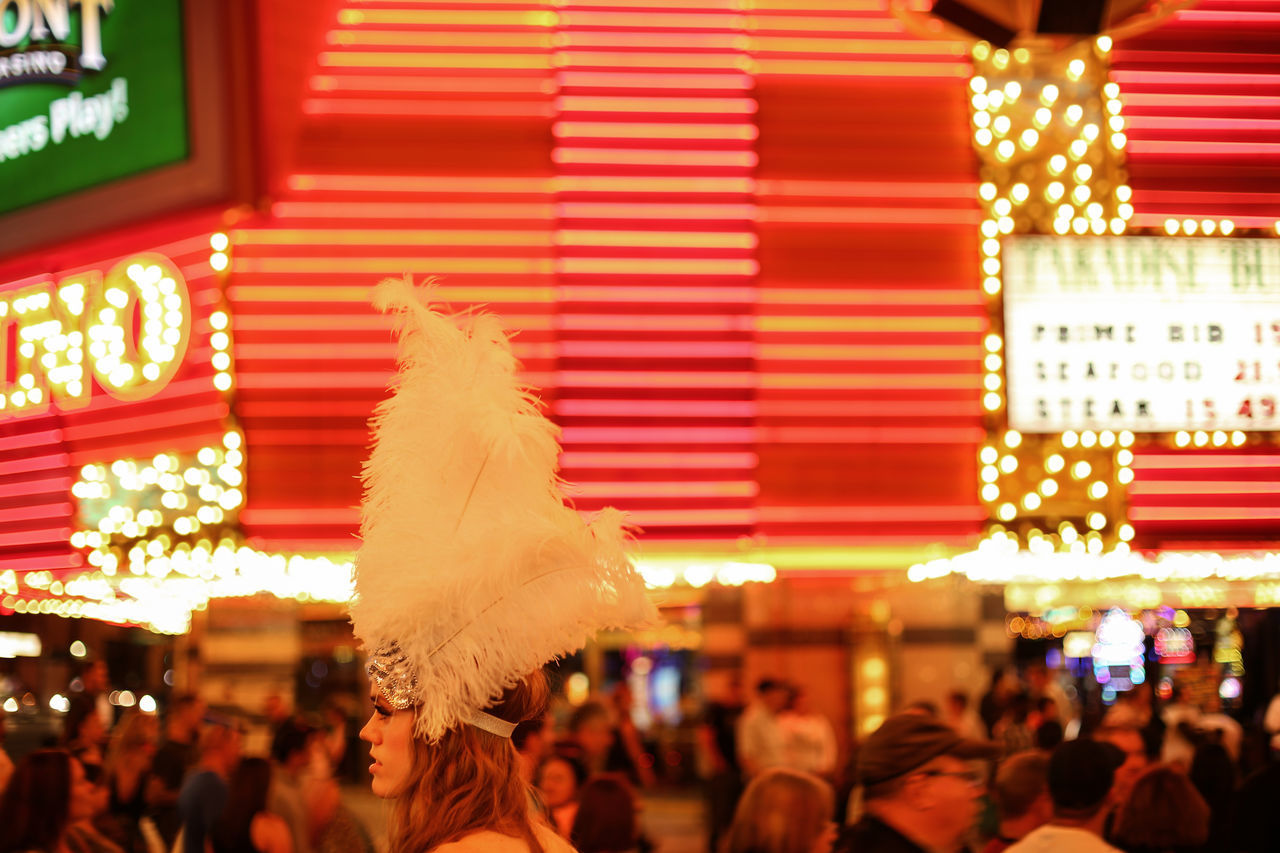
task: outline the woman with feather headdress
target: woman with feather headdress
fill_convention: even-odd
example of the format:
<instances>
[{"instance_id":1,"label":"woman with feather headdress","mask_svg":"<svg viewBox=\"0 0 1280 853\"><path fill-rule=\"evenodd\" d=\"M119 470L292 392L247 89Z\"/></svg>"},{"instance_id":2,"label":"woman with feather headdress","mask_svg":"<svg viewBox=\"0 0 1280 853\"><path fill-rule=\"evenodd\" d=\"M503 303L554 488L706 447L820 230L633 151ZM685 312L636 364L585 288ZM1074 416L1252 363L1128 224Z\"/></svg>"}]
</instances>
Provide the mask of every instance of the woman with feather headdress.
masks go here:
<instances>
[{"instance_id":1,"label":"woman with feather headdress","mask_svg":"<svg viewBox=\"0 0 1280 853\"><path fill-rule=\"evenodd\" d=\"M652 623L655 614L625 550L627 531L621 513L607 509L589 524L564 501L557 476L558 433L530 392L519 384L508 339L495 318L480 313L450 318L428 307L427 294L407 280L387 280L375 292L376 307L394 314L399 336L399 369L390 399L380 405L373 420L374 446L364 472L365 492L351 621L368 654L373 712L360 736L371 744L373 792L395 801L391 822L390 852L562 853L570 848L531 814L510 734L518 723L541 716L548 693L542 665L580 648L596 630Z\"/></svg>"}]
</instances>

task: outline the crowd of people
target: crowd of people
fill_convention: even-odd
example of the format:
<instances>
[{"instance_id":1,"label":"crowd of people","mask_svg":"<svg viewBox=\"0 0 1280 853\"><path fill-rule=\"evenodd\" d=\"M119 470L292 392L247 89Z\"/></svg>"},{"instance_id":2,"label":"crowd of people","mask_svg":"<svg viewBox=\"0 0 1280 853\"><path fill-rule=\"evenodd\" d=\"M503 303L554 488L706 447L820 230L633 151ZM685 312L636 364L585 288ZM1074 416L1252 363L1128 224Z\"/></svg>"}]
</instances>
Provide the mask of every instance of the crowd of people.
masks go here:
<instances>
[{"instance_id":1,"label":"crowd of people","mask_svg":"<svg viewBox=\"0 0 1280 853\"><path fill-rule=\"evenodd\" d=\"M100 662L89 666L81 677L83 690L70 700L59 741L24 755L0 782L0 851L59 853L311 853L370 850L374 847L354 817L341 805L334 771L342 761L347 739L333 728L284 713L269 721L271 758L242 756L243 720L213 713L192 693L173 696L162 718L132 707L115 719L116 707L105 700L106 670Z\"/></svg>"}]
</instances>

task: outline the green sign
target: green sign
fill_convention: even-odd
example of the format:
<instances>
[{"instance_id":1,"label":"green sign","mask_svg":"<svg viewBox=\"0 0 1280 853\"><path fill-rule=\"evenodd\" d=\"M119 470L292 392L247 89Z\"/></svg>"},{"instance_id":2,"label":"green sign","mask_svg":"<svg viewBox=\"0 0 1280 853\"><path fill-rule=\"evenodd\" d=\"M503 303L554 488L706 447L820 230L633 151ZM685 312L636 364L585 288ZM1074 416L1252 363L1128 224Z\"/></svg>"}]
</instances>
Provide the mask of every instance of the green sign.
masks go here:
<instances>
[{"instance_id":1,"label":"green sign","mask_svg":"<svg viewBox=\"0 0 1280 853\"><path fill-rule=\"evenodd\" d=\"M0 0L0 214L150 169L187 159L188 151L181 0Z\"/></svg>"}]
</instances>

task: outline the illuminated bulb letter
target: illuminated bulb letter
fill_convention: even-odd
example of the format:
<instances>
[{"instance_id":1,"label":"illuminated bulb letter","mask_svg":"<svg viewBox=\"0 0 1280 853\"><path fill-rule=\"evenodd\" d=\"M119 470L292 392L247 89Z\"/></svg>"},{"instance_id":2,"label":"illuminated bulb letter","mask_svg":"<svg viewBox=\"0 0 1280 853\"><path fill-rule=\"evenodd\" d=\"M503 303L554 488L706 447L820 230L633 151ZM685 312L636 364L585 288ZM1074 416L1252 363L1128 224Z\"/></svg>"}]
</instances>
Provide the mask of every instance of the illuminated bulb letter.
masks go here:
<instances>
[{"instance_id":1,"label":"illuminated bulb letter","mask_svg":"<svg viewBox=\"0 0 1280 853\"><path fill-rule=\"evenodd\" d=\"M61 409L78 408L88 404L90 397L90 384L87 379L81 327L87 298L96 282L97 274L91 272L65 278L56 287L50 281L14 294L10 304L17 330L16 363L17 390L25 390L25 399L22 405L10 405L9 412L45 410L53 398Z\"/></svg>"},{"instance_id":2,"label":"illuminated bulb letter","mask_svg":"<svg viewBox=\"0 0 1280 853\"><path fill-rule=\"evenodd\" d=\"M122 260L110 270L95 293L89 312L88 342L95 377L107 392L119 400L138 400L153 396L167 384L181 364L190 336L190 298L186 284L180 272L170 260L158 254L141 254Z\"/></svg>"}]
</instances>

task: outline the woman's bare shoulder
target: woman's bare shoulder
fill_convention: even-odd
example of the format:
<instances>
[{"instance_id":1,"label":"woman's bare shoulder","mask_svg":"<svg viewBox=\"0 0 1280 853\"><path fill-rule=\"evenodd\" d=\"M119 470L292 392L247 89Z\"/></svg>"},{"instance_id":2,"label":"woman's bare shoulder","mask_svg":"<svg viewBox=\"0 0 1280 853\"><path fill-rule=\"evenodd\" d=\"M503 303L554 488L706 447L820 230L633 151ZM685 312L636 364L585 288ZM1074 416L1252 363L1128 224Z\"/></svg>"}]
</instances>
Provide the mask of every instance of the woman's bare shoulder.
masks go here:
<instances>
[{"instance_id":1,"label":"woman's bare shoulder","mask_svg":"<svg viewBox=\"0 0 1280 853\"><path fill-rule=\"evenodd\" d=\"M524 840L490 831L482 831L467 836L457 841L435 848L434 853L528 853L529 847ZM546 853L574 853L572 846L548 828L538 825L535 830Z\"/></svg>"},{"instance_id":2,"label":"woman's bare shoulder","mask_svg":"<svg viewBox=\"0 0 1280 853\"><path fill-rule=\"evenodd\" d=\"M253 819L250 828L251 839L255 847L267 853L292 853L292 837L287 823L280 816L267 812L259 812Z\"/></svg>"}]
</instances>

